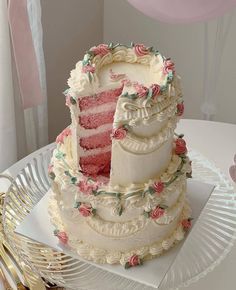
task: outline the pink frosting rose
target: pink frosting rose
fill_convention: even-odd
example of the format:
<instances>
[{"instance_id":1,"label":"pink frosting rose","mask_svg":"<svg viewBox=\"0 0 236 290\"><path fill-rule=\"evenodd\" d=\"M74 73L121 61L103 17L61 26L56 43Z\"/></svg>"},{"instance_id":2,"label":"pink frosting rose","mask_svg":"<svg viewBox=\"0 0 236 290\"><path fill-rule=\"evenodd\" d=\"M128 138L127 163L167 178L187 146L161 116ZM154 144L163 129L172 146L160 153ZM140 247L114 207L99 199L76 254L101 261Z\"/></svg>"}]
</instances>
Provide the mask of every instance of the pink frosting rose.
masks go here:
<instances>
[{"instance_id":1,"label":"pink frosting rose","mask_svg":"<svg viewBox=\"0 0 236 290\"><path fill-rule=\"evenodd\" d=\"M135 86L136 91L139 96L140 98L141 96L141 98L146 96L148 93L148 88L142 85L138 84L136 85Z\"/></svg>"},{"instance_id":2,"label":"pink frosting rose","mask_svg":"<svg viewBox=\"0 0 236 290\"><path fill-rule=\"evenodd\" d=\"M113 138L119 140L121 140L125 138L127 134L127 130L125 128L121 127L120 127L116 129L113 129L111 136Z\"/></svg>"},{"instance_id":3,"label":"pink frosting rose","mask_svg":"<svg viewBox=\"0 0 236 290\"><path fill-rule=\"evenodd\" d=\"M107 44L101 44L95 47L91 48L91 51L93 51L95 55L105 56L110 51L109 48Z\"/></svg>"},{"instance_id":4,"label":"pink frosting rose","mask_svg":"<svg viewBox=\"0 0 236 290\"><path fill-rule=\"evenodd\" d=\"M66 97L66 106L70 107L71 105L71 98L68 94Z\"/></svg>"},{"instance_id":5,"label":"pink frosting rose","mask_svg":"<svg viewBox=\"0 0 236 290\"><path fill-rule=\"evenodd\" d=\"M185 154L187 151L186 143L184 139L180 138L177 138L175 141L175 153L178 155Z\"/></svg>"},{"instance_id":6,"label":"pink frosting rose","mask_svg":"<svg viewBox=\"0 0 236 290\"><path fill-rule=\"evenodd\" d=\"M184 112L184 103L183 102L178 104L177 105L177 116L182 116Z\"/></svg>"},{"instance_id":7,"label":"pink frosting rose","mask_svg":"<svg viewBox=\"0 0 236 290\"><path fill-rule=\"evenodd\" d=\"M65 245L68 243L68 237L66 233L67 232L61 231L57 231L57 229L54 233L62 244Z\"/></svg>"},{"instance_id":8,"label":"pink frosting rose","mask_svg":"<svg viewBox=\"0 0 236 290\"><path fill-rule=\"evenodd\" d=\"M91 65L85 65L84 67L83 65L82 72L85 73L89 73L87 72L91 73L94 73L95 71L95 67Z\"/></svg>"},{"instance_id":9,"label":"pink frosting rose","mask_svg":"<svg viewBox=\"0 0 236 290\"><path fill-rule=\"evenodd\" d=\"M65 129L57 136L56 141L57 144L63 144L64 142L64 138L70 136L72 133L70 128L68 127Z\"/></svg>"},{"instance_id":10,"label":"pink frosting rose","mask_svg":"<svg viewBox=\"0 0 236 290\"><path fill-rule=\"evenodd\" d=\"M153 187L156 193L160 194L163 190L164 188L164 183L160 181L156 182L154 182Z\"/></svg>"},{"instance_id":11,"label":"pink frosting rose","mask_svg":"<svg viewBox=\"0 0 236 290\"><path fill-rule=\"evenodd\" d=\"M98 186L98 185L97 181L96 183L89 183L88 180L81 180L77 185L80 191L85 194L87 195L91 195L93 191L93 190L97 190Z\"/></svg>"},{"instance_id":12,"label":"pink frosting rose","mask_svg":"<svg viewBox=\"0 0 236 290\"><path fill-rule=\"evenodd\" d=\"M134 266L140 265L140 259L138 255L135 254L130 257L128 262L131 267L135 267Z\"/></svg>"},{"instance_id":13,"label":"pink frosting rose","mask_svg":"<svg viewBox=\"0 0 236 290\"><path fill-rule=\"evenodd\" d=\"M152 95L153 97L157 97L160 93L161 91L161 87L157 84L152 84L150 88L152 89Z\"/></svg>"},{"instance_id":14,"label":"pink frosting rose","mask_svg":"<svg viewBox=\"0 0 236 290\"><path fill-rule=\"evenodd\" d=\"M184 221L183 219L181 223L184 230L189 230L191 228L192 224L191 219L184 219Z\"/></svg>"},{"instance_id":15,"label":"pink frosting rose","mask_svg":"<svg viewBox=\"0 0 236 290\"><path fill-rule=\"evenodd\" d=\"M85 217L91 216L93 213L93 209L91 205L83 204L82 203L79 207L79 209L78 209L81 215Z\"/></svg>"},{"instance_id":16,"label":"pink frosting rose","mask_svg":"<svg viewBox=\"0 0 236 290\"><path fill-rule=\"evenodd\" d=\"M167 74L172 71L174 74L175 70L175 66L173 62L169 59L165 59L167 60L164 60L163 73L166 74Z\"/></svg>"},{"instance_id":17,"label":"pink frosting rose","mask_svg":"<svg viewBox=\"0 0 236 290\"><path fill-rule=\"evenodd\" d=\"M138 56L143 56L149 54L149 50L142 44L136 44L134 47L135 54Z\"/></svg>"},{"instance_id":18,"label":"pink frosting rose","mask_svg":"<svg viewBox=\"0 0 236 290\"><path fill-rule=\"evenodd\" d=\"M150 216L152 219L157 219L164 215L165 211L164 209L158 206L153 210L151 211Z\"/></svg>"},{"instance_id":19,"label":"pink frosting rose","mask_svg":"<svg viewBox=\"0 0 236 290\"><path fill-rule=\"evenodd\" d=\"M48 169L48 173L51 173L53 170L53 164L49 164Z\"/></svg>"}]
</instances>

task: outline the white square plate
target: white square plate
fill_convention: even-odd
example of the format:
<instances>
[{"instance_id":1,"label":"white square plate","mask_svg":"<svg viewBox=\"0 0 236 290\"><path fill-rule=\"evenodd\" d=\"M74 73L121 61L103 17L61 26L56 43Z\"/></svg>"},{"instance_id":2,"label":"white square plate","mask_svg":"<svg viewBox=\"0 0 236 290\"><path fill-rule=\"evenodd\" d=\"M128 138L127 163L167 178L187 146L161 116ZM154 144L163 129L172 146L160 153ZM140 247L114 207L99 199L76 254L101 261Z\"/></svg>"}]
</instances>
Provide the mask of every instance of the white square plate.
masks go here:
<instances>
[{"instance_id":1,"label":"white square plate","mask_svg":"<svg viewBox=\"0 0 236 290\"><path fill-rule=\"evenodd\" d=\"M58 251L62 252L80 260L85 261L76 253L58 243L58 239L54 236L53 232L55 228L51 223L47 208L50 195L50 190L40 201L26 217L20 225L16 227L15 232L21 235L46 245ZM100 265L87 261L86 262L102 269L124 277L155 288L159 287L168 270L174 261L185 240L186 239L161 256L155 259L145 262L143 266L131 268L126 270L120 265ZM214 188L214 186L193 180L188 180L187 191L187 195L189 199L192 210L193 224L196 222L201 212L208 200Z\"/></svg>"}]
</instances>

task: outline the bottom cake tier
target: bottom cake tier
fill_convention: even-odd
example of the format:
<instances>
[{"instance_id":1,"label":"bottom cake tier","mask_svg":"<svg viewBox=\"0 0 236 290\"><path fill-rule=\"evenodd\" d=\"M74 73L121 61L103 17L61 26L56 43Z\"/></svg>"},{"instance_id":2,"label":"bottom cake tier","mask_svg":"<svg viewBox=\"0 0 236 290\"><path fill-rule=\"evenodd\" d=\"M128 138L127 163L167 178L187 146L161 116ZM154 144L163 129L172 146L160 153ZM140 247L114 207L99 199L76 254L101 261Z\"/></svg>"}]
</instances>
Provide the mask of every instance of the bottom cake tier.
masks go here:
<instances>
[{"instance_id":1,"label":"bottom cake tier","mask_svg":"<svg viewBox=\"0 0 236 290\"><path fill-rule=\"evenodd\" d=\"M187 200L183 199L183 204L179 213L169 224L159 224L156 219L147 219L144 215L138 218L127 222L119 223L104 221L92 215L86 218L86 219L77 215L72 215L70 219L66 219L58 204L57 195L53 194L50 201L49 210L52 222L56 228L55 233L58 237L60 242L64 244L77 253L83 258L101 264L107 263L110 264L120 264L126 267L136 266L146 260L159 256L183 239L186 232L189 228L191 224L191 210Z\"/></svg>"}]
</instances>

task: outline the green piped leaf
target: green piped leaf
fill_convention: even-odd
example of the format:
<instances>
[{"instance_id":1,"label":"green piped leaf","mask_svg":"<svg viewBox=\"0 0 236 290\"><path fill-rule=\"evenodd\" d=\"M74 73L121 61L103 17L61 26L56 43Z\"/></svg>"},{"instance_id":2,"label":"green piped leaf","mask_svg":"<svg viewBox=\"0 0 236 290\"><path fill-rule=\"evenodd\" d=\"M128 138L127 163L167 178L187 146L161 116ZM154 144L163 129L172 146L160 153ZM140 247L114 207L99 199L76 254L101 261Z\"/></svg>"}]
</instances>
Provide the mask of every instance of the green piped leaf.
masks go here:
<instances>
[{"instance_id":1,"label":"green piped leaf","mask_svg":"<svg viewBox=\"0 0 236 290\"><path fill-rule=\"evenodd\" d=\"M176 171L175 175L178 176L182 175L183 173L179 170L177 171Z\"/></svg>"},{"instance_id":2,"label":"green piped leaf","mask_svg":"<svg viewBox=\"0 0 236 290\"><path fill-rule=\"evenodd\" d=\"M118 209L118 215L121 216L123 212L123 208L120 204L120 207Z\"/></svg>"},{"instance_id":3,"label":"green piped leaf","mask_svg":"<svg viewBox=\"0 0 236 290\"><path fill-rule=\"evenodd\" d=\"M114 44L112 43L113 42L109 43L108 47L109 49L113 49Z\"/></svg>"},{"instance_id":4,"label":"green piped leaf","mask_svg":"<svg viewBox=\"0 0 236 290\"><path fill-rule=\"evenodd\" d=\"M127 98L128 97L130 99L134 100L138 98L138 95L135 93L131 94L128 94Z\"/></svg>"},{"instance_id":5,"label":"green piped leaf","mask_svg":"<svg viewBox=\"0 0 236 290\"><path fill-rule=\"evenodd\" d=\"M125 92L125 93L120 96L122 97L128 97L128 92Z\"/></svg>"},{"instance_id":6,"label":"green piped leaf","mask_svg":"<svg viewBox=\"0 0 236 290\"><path fill-rule=\"evenodd\" d=\"M144 211L143 215L147 218L151 217L150 216L150 212Z\"/></svg>"},{"instance_id":7,"label":"green piped leaf","mask_svg":"<svg viewBox=\"0 0 236 290\"><path fill-rule=\"evenodd\" d=\"M58 159L62 159L67 155L63 153L64 152L58 151L55 155L56 158Z\"/></svg>"},{"instance_id":8,"label":"green piped leaf","mask_svg":"<svg viewBox=\"0 0 236 290\"><path fill-rule=\"evenodd\" d=\"M92 191L95 196L102 195L100 194L109 195L115 197L119 199L121 198L121 193L117 192L113 192L99 191L94 190Z\"/></svg>"},{"instance_id":9,"label":"green piped leaf","mask_svg":"<svg viewBox=\"0 0 236 290\"><path fill-rule=\"evenodd\" d=\"M169 72L167 79L168 84L169 83L172 82L173 78L173 73L171 72Z\"/></svg>"},{"instance_id":10,"label":"green piped leaf","mask_svg":"<svg viewBox=\"0 0 236 290\"><path fill-rule=\"evenodd\" d=\"M144 198L146 194L150 193L149 192L149 189L142 192L142 198Z\"/></svg>"},{"instance_id":11,"label":"green piped leaf","mask_svg":"<svg viewBox=\"0 0 236 290\"><path fill-rule=\"evenodd\" d=\"M192 178L192 172L188 173L187 171L186 176L188 178Z\"/></svg>"},{"instance_id":12,"label":"green piped leaf","mask_svg":"<svg viewBox=\"0 0 236 290\"><path fill-rule=\"evenodd\" d=\"M121 199L121 194L122 193L119 192L115 193L116 198Z\"/></svg>"},{"instance_id":13,"label":"green piped leaf","mask_svg":"<svg viewBox=\"0 0 236 290\"><path fill-rule=\"evenodd\" d=\"M126 199L132 196L142 196L143 192L143 190L138 190L140 191L130 192L126 194L125 193L125 197Z\"/></svg>"},{"instance_id":14,"label":"green piped leaf","mask_svg":"<svg viewBox=\"0 0 236 290\"><path fill-rule=\"evenodd\" d=\"M123 128L127 130L128 131L130 131L131 127L129 124L123 124Z\"/></svg>"},{"instance_id":15,"label":"green piped leaf","mask_svg":"<svg viewBox=\"0 0 236 290\"><path fill-rule=\"evenodd\" d=\"M152 88L149 88L148 91L147 98L148 100L152 98Z\"/></svg>"},{"instance_id":16,"label":"green piped leaf","mask_svg":"<svg viewBox=\"0 0 236 290\"><path fill-rule=\"evenodd\" d=\"M148 193L150 194L154 194L155 193L155 189L154 188L150 186L148 189Z\"/></svg>"},{"instance_id":17,"label":"green piped leaf","mask_svg":"<svg viewBox=\"0 0 236 290\"><path fill-rule=\"evenodd\" d=\"M122 45L120 43L116 43L118 44L113 45L112 49L114 49Z\"/></svg>"},{"instance_id":18,"label":"green piped leaf","mask_svg":"<svg viewBox=\"0 0 236 290\"><path fill-rule=\"evenodd\" d=\"M72 97L70 97L70 101L72 105L75 105L76 104L76 100Z\"/></svg>"},{"instance_id":19,"label":"green piped leaf","mask_svg":"<svg viewBox=\"0 0 236 290\"><path fill-rule=\"evenodd\" d=\"M62 93L66 96L68 94L69 90L70 89L67 89Z\"/></svg>"},{"instance_id":20,"label":"green piped leaf","mask_svg":"<svg viewBox=\"0 0 236 290\"><path fill-rule=\"evenodd\" d=\"M56 180L55 179L56 176L54 172L50 172L49 175L49 176L52 180Z\"/></svg>"},{"instance_id":21,"label":"green piped leaf","mask_svg":"<svg viewBox=\"0 0 236 290\"><path fill-rule=\"evenodd\" d=\"M148 48L149 52L153 52L154 50L153 46L152 46Z\"/></svg>"},{"instance_id":22,"label":"green piped leaf","mask_svg":"<svg viewBox=\"0 0 236 290\"><path fill-rule=\"evenodd\" d=\"M69 171L64 171L64 174L68 176L71 176Z\"/></svg>"},{"instance_id":23,"label":"green piped leaf","mask_svg":"<svg viewBox=\"0 0 236 290\"><path fill-rule=\"evenodd\" d=\"M130 262L126 262L124 267L125 269L129 269L131 267L129 263Z\"/></svg>"},{"instance_id":24,"label":"green piped leaf","mask_svg":"<svg viewBox=\"0 0 236 290\"><path fill-rule=\"evenodd\" d=\"M185 154L181 154L178 156L182 158L182 162L184 158L185 159L186 159L186 155Z\"/></svg>"},{"instance_id":25,"label":"green piped leaf","mask_svg":"<svg viewBox=\"0 0 236 290\"><path fill-rule=\"evenodd\" d=\"M75 177L71 177L71 183L74 184L77 182L77 178Z\"/></svg>"},{"instance_id":26,"label":"green piped leaf","mask_svg":"<svg viewBox=\"0 0 236 290\"><path fill-rule=\"evenodd\" d=\"M88 72L88 76L90 84L92 81L92 73L90 72Z\"/></svg>"},{"instance_id":27,"label":"green piped leaf","mask_svg":"<svg viewBox=\"0 0 236 290\"><path fill-rule=\"evenodd\" d=\"M121 97L125 97L130 99L133 100L137 99L138 98L138 94L135 93L131 94L127 93L129 92L125 92L125 93L121 95Z\"/></svg>"},{"instance_id":28,"label":"green piped leaf","mask_svg":"<svg viewBox=\"0 0 236 290\"><path fill-rule=\"evenodd\" d=\"M96 191L95 193L96 197L97 195L106 194L106 191Z\"/></svg>"},{"instance_id":29,"label":"green piped leaf","mask_svg":"<svg viewBox=\"0 0 236 290\"><path fill-rule=\"evenodd\" d=\"M55 236L57 236L59 232L58 228L57 230L56 228L53 232Z\"/></svg>"},{"instance_id":30,"label":"green piped leaf","mask_svg":"<svg viewBox=\"0 0 236 290\"><path fill-rule=\"evenodd\" d=\"M89 60L87 59L82 61L82 65L85 66L89 64Z\"/></svg>"},{"instance_id":31,"label":"green piped leaf","mask_svg":"<svg viewBox=\"0 0 236 290\"><path fill-rule=\"evenodd\" d=\"M94 51L90 50L89 51L88 50L86 54L87 54L90 56L87 58L92 59L90 58L94 57L95 54Z\"/></svg>"},{"instance_id":32,"label":"green piped leaf","mask_svg":"<svg viewBox=\"0 0 236 290\"><path fill-rule=\"evenodd\" d=\"M92 208L92 214L95 215L96 213L96 209L94 208Z\"/></svg>"},{"instance_id":33,"label":"green piped leaf","mask_svg":"<svg viewBox=\"0 0 236 290\"><path fill-rule=\"evenodd\" d=\"M164 86L161 86L161 92L163 92L167 90L167 86L166 85L162 85Z\"/></svg>"},{"instance_id":34,"label":"green piped leaf","mask_svg":"<svg viewBox=\"0 0 236 290\"><path fill-rule=\"evenodd\" d=\"M98 193L96 190L92 190L92 194L95 196L99 194Z\"/></svg>"},{"instance_id":35,"label":"green piped leaf","mask_svg":"<svg viewBox=\"0 0 236 290\"><path fill-rule=\"evenodd\" d=\"M160 204L159 206L160 208L165 210L166 208L167 210L168 206L163 204Z\"/></svg>"},{"instance_id":36,"label":"green piped leaf","mask_svg":"<svg viewBox=\"0 0 236 290\"><path fill-rule=\"evenodd\" d=\"M73 207L77 209L78 208L80 207L81 203L81 202L76 201Z\"/></svg>"},{"instance_id":37,"label":"green piped leaf","mask_svg":"<svg viewBox=\"0 0 236 290\"><path fill-rule=\"evenodd\" d=\"M89 62L93 56L95 54L91 51L88 51L84 56L84 61L87 61L89 64Z\"/></svg>"},{"instance_id":38,"label":"green piped leaf","mask_svg":"<svg viewBox=\"0 0 236 290\"><path fill-rule=\"evenodd\" d=\"M104 192L100 191L92 190L93 195L96 196L97 196L103 193Z\"/></svg>"}]
</instances>

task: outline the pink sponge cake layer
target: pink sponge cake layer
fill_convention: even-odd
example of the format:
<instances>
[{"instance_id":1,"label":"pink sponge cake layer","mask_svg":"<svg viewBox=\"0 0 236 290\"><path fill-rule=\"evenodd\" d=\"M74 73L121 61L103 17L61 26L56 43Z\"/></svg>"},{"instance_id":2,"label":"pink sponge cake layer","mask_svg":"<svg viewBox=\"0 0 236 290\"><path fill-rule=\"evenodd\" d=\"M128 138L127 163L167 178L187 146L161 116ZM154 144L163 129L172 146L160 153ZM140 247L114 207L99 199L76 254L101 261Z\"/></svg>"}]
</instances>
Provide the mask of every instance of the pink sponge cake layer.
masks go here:
<instances>
[{"instance_id":1,"label":"pink sponge cake layer","mask_svg":"<svg viewBox=\"0 0 236 290\"><path fill-rule=\"evenodd\" d=\"M110 171L111 152L109 150L108 152L95 155L85 156L80 158L80 166L82 170L82 171L85 175L94 176L101 175L105 175L105 176L109 175Z\"/></svg>"},{"instance_id":2,"label":"pink sponge cake layer","mask_svg":"<svg viewBox=\"0 0 236 290\"><path fill-rule=\"evenodd\" d=\"M108 112L103 112L95 114L81 116L79 117L79 121L80 125L86 129L95 129L102 125L106 124L113 123L113 119L115 111L106 111Z\"/></svg>"},{"instance_id":3,"label":"pink sponge cake layer","mask_svg":"<svg viewBox=\"0 0 236 290\"><path fill-rule=\"evenodd\" d=\"M118 88L113 90L104 91L100 93L90 96L83 97L82 99L79 99L79 105L80 111L84 111L98 106L107 103L114 102L116 103L118 99L118 98L122 92L123 87Z\"/></svg>"},{"instance_id":4,"label":"pink sponge cake layer","mask_svg":"<svg viewBox=\"0 0 236 290\"><path fill-rule=\"evenodd\" d=\"M110 136L112 132L112 130L108 130L108 131L97 134L84 138L80 138L80 146L86 150L98 148L103 148L111 144L111 138Z\"/></svg>"}]
</instances>

